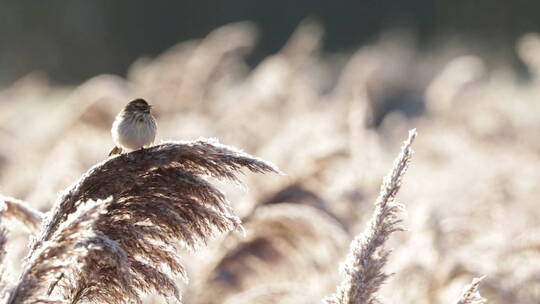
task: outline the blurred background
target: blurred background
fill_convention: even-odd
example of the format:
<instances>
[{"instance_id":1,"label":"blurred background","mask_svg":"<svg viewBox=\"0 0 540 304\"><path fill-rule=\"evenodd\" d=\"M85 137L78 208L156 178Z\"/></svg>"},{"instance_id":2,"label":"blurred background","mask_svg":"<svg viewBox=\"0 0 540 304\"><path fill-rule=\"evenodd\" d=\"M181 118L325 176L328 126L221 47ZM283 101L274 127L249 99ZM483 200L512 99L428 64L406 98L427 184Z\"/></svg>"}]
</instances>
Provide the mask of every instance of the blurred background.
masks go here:
<instances>
[{"instance_id":1,"label":"blurred background","mask_svg":"<svg viewBox=\"0 0 540 304\"><path fill-rule=\"evenodd\" d=\"M520 0L509 3L503 0L445 1L421 0L401 1L397 0L369 1L342 0L337 2L324 0L272 1L228 0L176 1L160 1L150 2L142 0L126 1L57 1L51 2L21 1L5 1L0 8L0 67L0 84L4 86L30 72L41 71L56 82L73 84L100 73L125 74L129 65L137 58L144 56L153 57L180 41L203 37L215 28L228 23L248 20L254 22L260 31L259 41L247 61L253 65L280 48L303 19L307 17L317 17L324 27L326 34L322 48L329 52L353 50L364 43L375 40L385 29L396 28L410 32L420 48L427 49L451 42L462 42L471 51L484 51L492 55L499 55L511 60L516 59L512 47L518 37L525 33L538 30L540 25L540 2L530 0Z\"/></svg>"},{"instance_id":2,"label":"blurred background","mask_svg":"<svg viewBox=\"0 0 540 304\"><path fill-rule=\"evenodd\" d=\"M333 292L341 279L338 268L353 237L362 231L372 214L379 187L409 129L418 129L414 156L397 199L406 206L405 223L407 231L394 234L388 242L393 251L386 269L394 274L380 295L389 302L431 304L452 303L472 278L486 275L480 291L492 304L540 303L540 186L540 34L540 2L491 0L445 1L430 0L326 1L321 0L273 1L224 0L174 1L20 1L1 1L0 12L0 193L26 201L43 212L50 209L58 194L98 161L103 161L113 145L109 130L114 117L130 99L141 97L148 99L158 120L157 144L163 139L188 140L209 136L277 164L288 176L244 176L249 192L220 184L246 225L247 238L231 235L219 239L197 254L184 253L191 281L183 290L185 303L315 303ZM14 229L9 234L11 272L16 276L27 248L28 233ZM151 296L147 303L164 303Z\"/></svg>"}]
</instances>

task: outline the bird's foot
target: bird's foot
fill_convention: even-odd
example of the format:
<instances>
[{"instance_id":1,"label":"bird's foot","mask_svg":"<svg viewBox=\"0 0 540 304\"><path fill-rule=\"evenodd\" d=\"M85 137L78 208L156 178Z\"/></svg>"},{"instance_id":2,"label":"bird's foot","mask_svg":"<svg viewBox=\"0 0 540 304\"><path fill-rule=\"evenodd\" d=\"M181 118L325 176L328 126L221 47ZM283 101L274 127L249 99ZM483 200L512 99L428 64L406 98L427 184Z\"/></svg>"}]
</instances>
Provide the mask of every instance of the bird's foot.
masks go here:
<instances>
[{"instance_id":1,"label":"bird's foot","mask_svg":"<svg viewBox=\"0 0 540 304\"><path fill-rule=\"evenodd\" d=\"M110 152L108 155L109 157L116 154L122 154L123 151L121 147L115 146Z\"/></svg>"}]
</instances>

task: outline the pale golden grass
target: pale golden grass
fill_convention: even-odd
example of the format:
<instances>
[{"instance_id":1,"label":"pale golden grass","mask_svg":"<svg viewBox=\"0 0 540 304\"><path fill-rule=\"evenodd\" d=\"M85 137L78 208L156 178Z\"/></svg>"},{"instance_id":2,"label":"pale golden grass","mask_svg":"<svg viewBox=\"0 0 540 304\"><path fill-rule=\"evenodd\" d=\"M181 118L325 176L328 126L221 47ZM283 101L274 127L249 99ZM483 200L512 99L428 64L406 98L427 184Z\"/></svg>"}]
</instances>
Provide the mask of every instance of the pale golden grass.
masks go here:
<instances>
[{"instance_id":1,"label":"pale golden grass","mask_svg":"<svg viewBox=\"0 0 540 304\"><path fill-rule=\"evenodd\" d=\"M400 188L403 176L407 169L413 153L411 145L416 136L416 130L410 130L408 139L403 144L401 152L394 161L394 165L382 183L379 195L375 203L375 210L366 230L355 238L350 246L349 253L344 264L342 271L345 277L333 295L325 299L325 303L348 304L374 304L380 302L377 292L389 277L383 270L390 254L389 250L384 248L384 243L392 233L404 229L399 225L402 221L398 214L402 210L403 206L394 200Z\"/></svg>"},{"instance_id":2,"label":"pale golden grass","mask_svg":"<svg viewBox=\"0 0 540 304\"><path fill-rule=\"evenodd\" d=\"M243 219L246 232L246 236L231 235L223 241L215 261L207 261L208 267L201 274L202 279L197 289L201 292L197 296L198 303L219 303L235 295L257 287L277 284L285 280L293 284L317 285L321 297L333 278L329 273L337 266L336 262L346 244L347 234L340 224L333 218L321 211L309 206L287 203L259 206L253 214Z\"/></svg>"},{"instance_id":3,"label":"pale golden grass","mask_svg":"<svg viewBox=\"0 0 540 304\"><path fill-rule=\"evenodd\" d=\"M271 304L275 303L290 304L315 303L319 298L320 293L319 290L320 286L311 282L305 282L305 284L295 281L290 282L286 281L281 281L283 282L272 284L265 284L254 287L244 292L236 294L227 300L224 304L246 304L250 303L265 304Z\"/></svg>"},{"instance_id":4,"label":"pale golden grass","mask_svg":"<svg viewBox=\"0 0 540 304\"><path fill-rule=\"evenodd\" d=\"M28 203L13 198L0 195L0 217L4 220L15 220L22 224L26 228L30 231L33 232L37 231L41 223L43 215L40 211L36 210L28 205Z\"/></svg>"},{"instance_id":5,"label":"pale golden grass","mask_svg":"<svg viewBox=\"0 0 540 304\"><path fill-rule=\"evenodd\" d=\"M462 294L457 302L457 304L481 304L486 303L486 299L483 298L480 294L478 290L480 282L482 281L482 278L475 278L469 286L465 287L463 294Z\"/></svg>"},{"instance_id":6,"label":"pale golden grass","mask_svg":"<svg viewBox=\"0 0 540 304\"><path fill-rule=\"evenodd\" d=\"M8 288L9 281L7 271L5 267L6 258L7 250L6 248L7 244L7 230L2 220L0 218L0 299L4 299L6 295Z\"/></svg>"},{"instance_id":7,"label":"pale golden grass","mask_svg":"<svg viewBox=\"0 0 540 304\"><path fill-rule=\"evenodd\" d=\"M235 23L216 30L203 39L183 42L152 58L141 58L132 64L126 76L97 75L75 88L56 86L37 74L27 75L0 93L0 193L26 201L31 208L49 211L42 222L51 231L32 234L34 253L27 252L28 234L19 230L34 227L31 209L1 208L8 233L4 266L16 275L32 260L48 281L37 281L35 299L52 301L83 294L72 289L82 276L117 269L119 274L102 282L134 299L149 285L159 285L145 303L165 303L159 292L174 297L177 291L186 303L198 303L206 299L197 295L214 294L214 301L314 303L329 295L341 284L335 264L348 254L324 229L306 228L331 219L347 243L371 220L373 202L379 194L380 177L384 175L406 130L417 127L421 134L415 141L415 159L398 199L407 203L406 233L396 233L378 248L394 248L383 269L373 262L372 269L382 269L382 277L394 273L375 294L389 303L439 304L455 302L464 284L474 277L486 276L478 289L493 304L539 303L538 280L540 265L537 235L540 169L539 104L540 95L538 34L531 34L518 41L516 52L530 74L518 76L501 57L495 67L489 54L467 51L467 46L449 42L425 52L416 49L410 35L386 34L350 54L321 51L325 28L312 19L302 23L282 49L251 68L246 58L261 33L250 23ZM113 116L132 98L144 97L152 103L159 123L158 138L189 139L213 137L276 163L288 176L248 175L241 177L250 190L242 193L232 183L219 186L232 202L225 212L213 205L187 204L202 212L189 213L190 223L200 216L212 216L213 222L191 228L192 235L182 229L188 222L164 221L174 214L143 204L157 199L147 197L160 192L159 206L175 206L211 188L200 179L191 179L192 172L178 176L178 170L190 170L190 162L162 162L139 155L103 161L112 144L109 131ZM210 245L191 253L181 250L166 262L182 261L176 275L159 267L130 269L131 276L120 270L135 258L116 250L113 242L131 235L119 221L103 222L103 208L120 218L129 213L125 204L152 225L136 227L148 233L141 242L156 250L141 248L137 257L170 257L156 234L180 236L173 244L201 247L201 236L210 233L202 228L221 223L223 232L239 226L235 215L246 216L246 237L203 238ZM208 290L213 281L208 274L227 255L229 264L248 265L233 273L242 276L243 289L224 279L219 290ZM254 243L255 235L263 235L269 252L281 252L280 259L269 259L264 254L251 258L248 244ZM63 252L57 242L64 243L65 252L92 253L69 265L61 258L49 258L42 244L51 244L50 252ZM311 212L285 214L295 208L283 202L311 205ZM110 270L86 267L93 257L101 257ZM164 280L153 281L140 282L141 274L151 272ZM155 270L180 278L173 286ZM273 210L272 221L262 221L263 210ZM425 108L414 116L407 112L413 105ZM88 233L71 235L72 229L85 226ZM115 293L104 293L98 302L110 301ZM59 276L55 263L71 270ZM154 185L169 184L148 192L143 185ZM39 263L38 252L44 253L50 263ZM150 167L139 170L130 166L139 162ZM193 280L183 284L182 270ZM282 234L274 227L287 222ZM187 198L169 194L181 190ZM283 271L288 268L295 270L294 277ZM138 284L124 284L129 277ZM373 255L379 263L385 255ZM221 196L213 192L206 200ZM127 166L126 173L114 169ZM191 141L196 152L202 148Z\"/></svg>"}]
</instances>

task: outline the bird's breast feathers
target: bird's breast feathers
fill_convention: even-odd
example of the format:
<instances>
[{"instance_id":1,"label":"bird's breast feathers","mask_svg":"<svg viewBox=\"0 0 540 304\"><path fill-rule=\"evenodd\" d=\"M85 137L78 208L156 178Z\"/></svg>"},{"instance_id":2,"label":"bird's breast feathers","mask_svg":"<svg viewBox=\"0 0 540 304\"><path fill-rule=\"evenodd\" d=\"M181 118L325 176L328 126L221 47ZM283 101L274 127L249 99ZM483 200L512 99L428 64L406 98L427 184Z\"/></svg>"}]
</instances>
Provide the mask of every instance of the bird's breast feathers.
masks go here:
<instances>
[{"instance_id":1,"label":"bird's breast feathers","mask_svg":"<svg viewBox=\"0 0 540 304\"><path fill-rule=\"evenodd\" d=\"M116 143L126 148L134 150L147 146L153 143L156 132L156 123L154 119L151 115L133 115L137 117L118 117L113 124L112 134Z\"/></svg>"}]
</instances>

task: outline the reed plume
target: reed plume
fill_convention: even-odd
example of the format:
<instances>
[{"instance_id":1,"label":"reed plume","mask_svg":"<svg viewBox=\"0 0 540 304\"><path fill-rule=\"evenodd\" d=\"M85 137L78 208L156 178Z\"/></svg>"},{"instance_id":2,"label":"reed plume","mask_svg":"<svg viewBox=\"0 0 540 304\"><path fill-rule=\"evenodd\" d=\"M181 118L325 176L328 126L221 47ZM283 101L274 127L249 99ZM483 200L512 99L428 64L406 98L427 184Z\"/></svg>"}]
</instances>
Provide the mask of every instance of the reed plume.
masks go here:
<instances>
[{"instance_id":1,"label":"reed plume","mask_svg":"<svg viewBox=\"0 0 540 304\"><path fill-rule=\"evenodd\" d=\"M24 225L25 228L31 232L35 232L39 229L43 215L41 212L31 207L25 202L13 198L0 195L0 217L3 219L12 220L16 220Z\"/></svg>"},{"instance_id":2,"label":"reed plume","mask_svg":"<svg viewBox=\"0 0 540 304\"><path fill-rule=\"evenodd\" d=\"M254 172L279 172L273 165L221 144L214 140L201 139L191 142L167 142L142 151L138 151L111 158L93 167L61 195L49 217L44 221L39 239L34 243L23 272L7 303L57 303L75 303L82 301L101 303L141 303L141 295L154 291L165 297L181 299L175 283L176 278L186 278L185 271L176 252L180 245L189 249L196 249L218 232L226 232L241 228L241 220L232 214L230 206L223 193L202 177L208 176L240 182L237 176L238 171L244 167Z\"/></svg>"},{"instance_id":3,"label":"reed plume","mask_svg":"<svg viewBox=\"0 0 540 304\"><path fill-rule=\"evenodd\" d=\"M304 304L313 303L313 294L317 294L312 291L317 289L318 286L311 284L301 284L298 282L284 282L273 284L267 284L256 286L244 292L236 294L225 302L222 303L227 304L248 304L252 303L263 304L272 304L276 303L285 304Z\"/></svg>"},{"instance_id":4,"label":"reed plume","mask_svg":"<svg viewBox=\"0 0 540 304\"><path fill-rule=\"evenodd\" d=\"M465 287L465 288L460 298L456 303L457 304L482 304L487 302L486 299L481 296L478 289L479 285L483 278L484 277L479 277L481 278L474 278L471 284Z\"/></svg>"},{"instance_id":5,"label":"reed plume","mask_svg":"<svg viewBox=\"0 0 540 304\"><path fill-rule=\"evenodd\" d=\"M159 168L175 168L186 173L194 175L207 175L217 178L224 178L239 182L235 172L244 167L254 172L260 173L265 172L277 172L276 168L271 164L250 156L236 149L219 144L217 140L207 139L200 139L192 142L165 142L142 151L137 151L117 157L108 159L96 165L85 173L79 180L63 192L55 204L51 213L45 220L41 235L33 245L33 249L39 247L42 242L47 241L56 230L59 224L70 214L75 211L79 203L88 200L104 199L110 196L120 194L130 187L141 183L141 178L147 171Z\"/></svg>"},{"instance_id":6,"label":"reed plume","mask_svg":"<svg viewBox=\"0 0 540 304\"><path fill-rule=\"evenodd\" d=\"M313 278L321 285L328 273L337 266L336 262L342 250L346 248L347 238L346 232L338 222L324 212L313 207L287 203L260 206L253 214L245 219L246 236L241 238L231 234L224 242L223 248L205 272L204 279L199 288L198 303L221 303L231 295L241 293L255 287L270 284L281 283L285 281L306 283L306 276Z\"/></svg>"},{"instance_id":7,"label":"reed plume","mask_svg":"<svg viewBox=\"0 0 540 304\"><path fill-rule=\"evenodd\" d=\"M345 277L333 295L324 299L324 303L335 304L373 304L380 303L377 296L377 291L389 276L382 270L389 257L390 251L384 248L384 243L393 232L404 230L400 225L402 221L398 216L398 212L402 210L403 206L394 200L400 188L402 178L407 169L413 153L411 146L417 134L415 130L410 130L408 139L404 143L398 156L395 160L392 168L384 179L377 199L375 203L375 211L365 231L354 239L351 243L349 253L343 266Z\"/></svg>"},{"instance_id":8,"label":"reed plume","mask_svg":"<svg viewBox=\"0 0 540 304\"><path fill-rule=\"evenodd\" d=\"M7 252L6 250L7 238L7 229L5 228L3 223L0 224L0 299L4 299L5 298L5 294L7 290L8 281L7 272L4 265ZM1 222L1 218L0 221Z\"/></svg>"}]
</instances>

